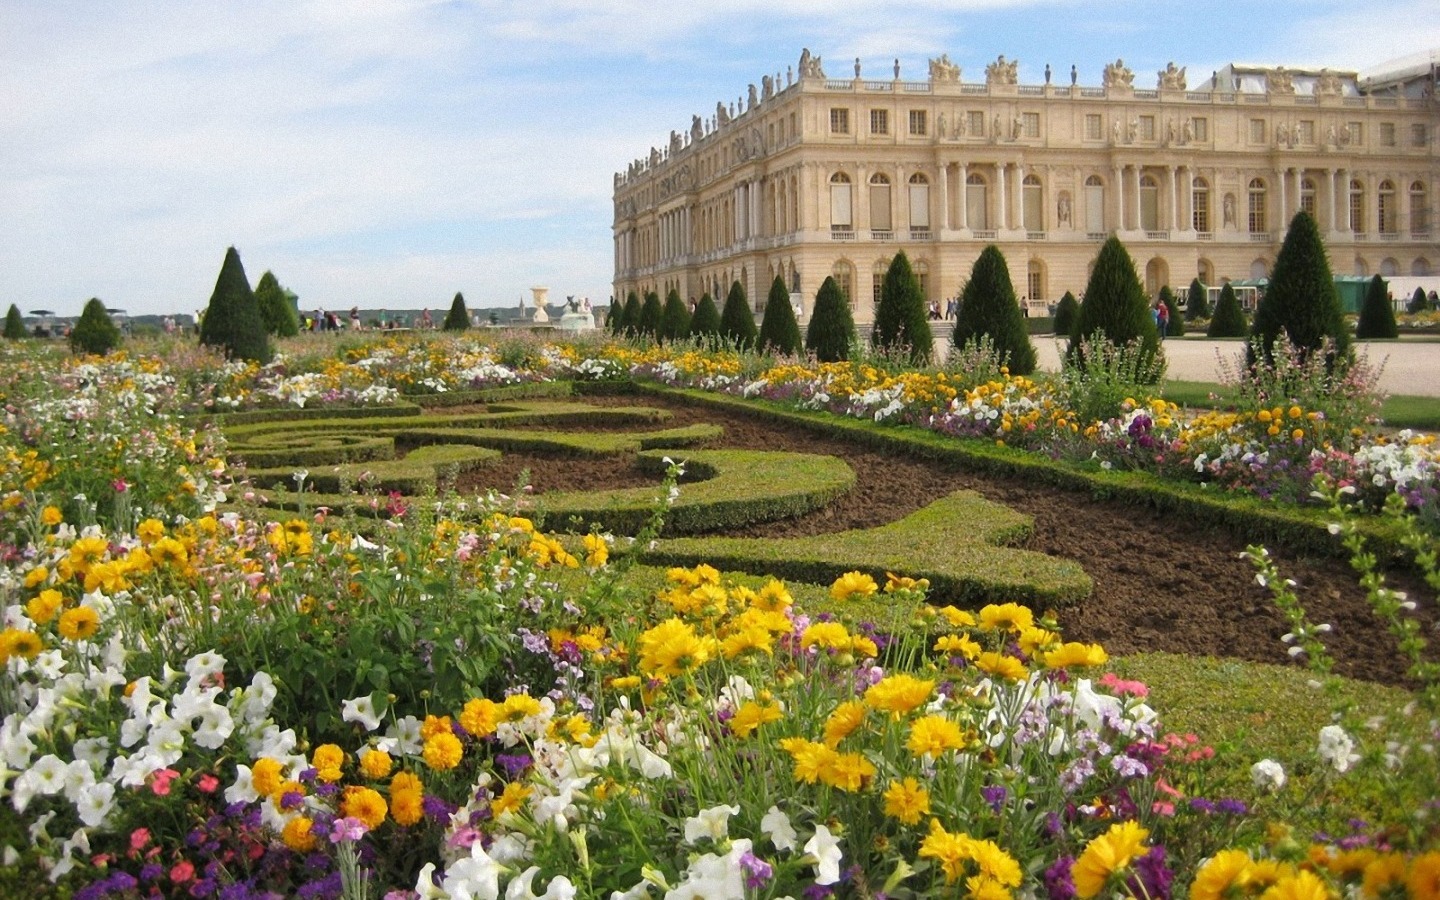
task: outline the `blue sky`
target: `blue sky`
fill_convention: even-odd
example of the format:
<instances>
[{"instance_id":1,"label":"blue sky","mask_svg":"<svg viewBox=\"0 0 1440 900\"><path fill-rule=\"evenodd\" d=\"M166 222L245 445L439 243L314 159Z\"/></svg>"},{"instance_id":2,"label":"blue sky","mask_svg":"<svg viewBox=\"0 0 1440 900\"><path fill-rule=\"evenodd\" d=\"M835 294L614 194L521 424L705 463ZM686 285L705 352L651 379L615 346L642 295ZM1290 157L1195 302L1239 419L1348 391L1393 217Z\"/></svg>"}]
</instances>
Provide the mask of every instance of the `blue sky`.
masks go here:
<instances>
[{"instance_id":1,"label":"blue sky","mask_svg":"<svg viewBox=\"0 0 1440 900\"><path fill-rule=\"evenodd\" d=\"M1000 54L1019 62L1020 83L1040 84L1047 61L1061 80L1077 64L1082 85L1099 85L1103 64L1122 57L1144 83L1171 60L1187 68L1193 85L1230 60L1360 70L1440 43L1436 0L1189 2L1110 0L737 0L722 3L637 0L326 0L193 1L0 0L0 304L74 315L91 295L133 314L194 311L206 305L227 246L237 246L253 285L268 268L309 307L443 308L461 290L472 308L516 304L532 284L602 302L610 295L612 176L703 114L796 62L803 47L822 57L830 75L848 75L858 55L866 72L888 75L897 56L905 78L925 79L928 58L947 52L971 82Z\"/></svg>"}]
</instances>

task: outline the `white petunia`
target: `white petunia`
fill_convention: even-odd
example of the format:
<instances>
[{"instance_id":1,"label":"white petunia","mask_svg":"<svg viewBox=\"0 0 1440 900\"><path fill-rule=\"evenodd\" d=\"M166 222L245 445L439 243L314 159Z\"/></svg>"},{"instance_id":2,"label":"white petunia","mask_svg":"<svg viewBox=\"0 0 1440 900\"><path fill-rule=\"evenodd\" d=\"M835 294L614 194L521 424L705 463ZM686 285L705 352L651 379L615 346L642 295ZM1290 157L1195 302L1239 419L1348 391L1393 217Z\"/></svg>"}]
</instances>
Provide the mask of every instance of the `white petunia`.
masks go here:
<instances>
[{"instance_id":1,"label":"white petunia","mask_svg":"<svg viewBox=\"0 0 1440 900\"><path fill-rule=\"evenodd\" d=\"M708 838L718 844L728 838L728 818L740 812L739 806L719 805L699 812L696 816L687 818L684 827L684 835L687 843L696 844L700 839Z\"/></svg>"},{"instance_id":2,"label":"white petunia","mask_svg":"<svg viewBox=\"0 0 1440 900\"><path fill-rule=\"evenodd\" d=\"M371 696L368 695L344 701L342 705L342 720L348 722L360 722L367 731L374 731L380 727L381 721Z\"/></svg>"},{"instance_id":3,"label":"white petunia","mask_svg":"<svg viewBox=\"0 0 1440 900\"><path fill-rule=\"evenodd\" d=\"M1286 774L1284 768L1279 762L1266 758L1252 765L1250 772L1253 785L1259 790L1271 793L1277 792L1286 784Z\"/></svg>"},{"instance_id":4,"label":"white petunia","mask_svg":"<svg viewBox=\"0 0 1440 900\"><path fill-rule=\"evenodd\" d=\"M769 838L777 850L786 851L792 850L796 845L797 835L787 815L776 806L772 805L761 821L761 829Z\"/></svg>"},{"instance_id":5,"label":"white petunia","mask_svg":"<svg viewBox=\"0 0 1440 900\"><path fill-rule=\"evenodd\" d=\"M99 827L114 808L115 804L114 800L115 786L108 782L93 782L82 792L75 802L77 812L82 822L89 827Z\"/></svg>"},{"instance_id":6,"label":"white petunia","mask_svg":"<svg viewBox=\"0 0 1440 900\"><path fill-rule=\"evenodd\" d=\"M453 900L499 900L499 877L502 867L487 854L480 840L471 845L470 854L447 867L443 883L444 892ZM427 874L422 870L422 882Z\"/></svg>"},{"instance_id":7,"label":"white petunia","mask_svg":"<svg viewBox=\"0 0 1440 900\"><path fill-rule=\"evenodd\" d=\"M824 824L816 825L816 832L803 848L808 856L814 859L816 867L816 883L822 885L834 884L839 881L840 875L839 865L843 854L839 846L839 838L834 836Z\"/></svg>"},{"instance_id":8,"label":"white petunia","mask_svg":"<svg viewBox=\"0 0 1440 900\"><path fill-rule=\"evenodd\" d=\"M1355 751L1355 745L1353 740L1340 725L1330 725L1321 729L1319 736L1318 755L1338 772L1342 774L1348 771L1361 757Z\"/></svg>"}]
</instances>

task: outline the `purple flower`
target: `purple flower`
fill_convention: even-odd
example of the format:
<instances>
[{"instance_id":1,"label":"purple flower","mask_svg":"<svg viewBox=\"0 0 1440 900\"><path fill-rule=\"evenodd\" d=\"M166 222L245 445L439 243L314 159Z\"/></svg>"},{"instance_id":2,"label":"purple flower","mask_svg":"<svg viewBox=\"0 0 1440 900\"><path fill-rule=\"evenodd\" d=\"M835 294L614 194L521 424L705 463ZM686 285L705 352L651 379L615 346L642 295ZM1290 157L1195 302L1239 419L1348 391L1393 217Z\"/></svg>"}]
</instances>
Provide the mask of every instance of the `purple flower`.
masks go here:
<instances>
[{"instance_id":1,"label":"purple flower","mask_svg":"<svg viewBox=\"0 0 1440 900\"><path fill-rule=\"evenodd\" d=\"M1131 896L1146 897L1150 900L1168 900L1174 875L1166 865L1166 853L1163 846L1156 846L1134 862L1135 874L1126 882Z\"/></svg>"},{"instance_id":2,"label":"purple flower","mask_svg":"<svg viewBox=\"0 0 1440 900\"><path fill-rule=\"evenodd\" d=\"M746 884L749 889L759 890L765 886L773 876L773 867L769 864L752 853L747 851L740 859L740 865L746 872Z\"/></svg>"},{"instance_id":3,"label":"purple flower","mask_svg":"<svg viewBox=\"0 0 1440 900\"><path fill-rule=\"evenodd\" d=\"M1004 786L998 785L982 787L981 792L983 798L990 806L994 812L998 814L1001 810L1005 802L1008 792Z\"/></svg>"},{"instance_id":4,"label":"purple flower","mask_svg":"<svg viewBox=\"0 0 1440 900\"><path fill-rule=\"evenodd\" d=\"M332 843L351 842L360 840L368 830L364 822L354 817L344 817L336 820L328 838Z\"/></svg>"},{"instance_id":5,"label":"purple flower","mask_svg":"<svg viewBox=\"0 0 1440 900\"><path fill-rule=\"evenodd\" d=\"M439 796L427 794L423 797L422 805L425 815L432 820L446 821L456 808Z\"/></svg>"},{"instance_id":6,"label":"purple flower","mask_svg":"<svg viewBox=\"0 0 1440 900\"><path fill-rule=\"evenodd\" d=\"M531 766L532 760L528 754L497 754L495 760L506 772L508 780L513 780Z\"/></svg>"},{"instance_id":7,"label":"purple flower","mask_svg":"<svg viewBox=\"0 0 1440 900\"><path fill-rule=\"evenodd\" d=\"M1045 887L1050 900L1074 900L1076 893L1072 875L1073 857L1063 856L1045 870L1043 877Z\"/></svg>"},{"instance_id":8,"label":"purple flower","mask_svg":"<svg viewBox=\"0 0 1440 900\"><path fill-rule=\"evenodd\" d=\"M1244 802L1237 799L1224 798L1218 801L1216 805L1218 811L1225 814L1238 816L1245 815L1248 811L1248 807Z\"/></svg>"}]
</instances>

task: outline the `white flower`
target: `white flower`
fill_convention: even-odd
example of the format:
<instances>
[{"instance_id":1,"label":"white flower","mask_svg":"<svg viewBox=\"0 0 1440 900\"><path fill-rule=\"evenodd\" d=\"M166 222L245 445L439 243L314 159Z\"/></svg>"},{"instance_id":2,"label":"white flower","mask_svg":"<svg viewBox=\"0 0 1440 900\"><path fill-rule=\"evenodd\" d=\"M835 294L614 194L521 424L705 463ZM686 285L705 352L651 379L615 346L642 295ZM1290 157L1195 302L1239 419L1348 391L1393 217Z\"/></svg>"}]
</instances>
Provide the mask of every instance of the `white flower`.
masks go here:
<instances>
[{"instance_id":1,"label":"white flower","mask_svg":"<svg viewBox=\"0 0 1440 900\"><path fill-rule=\"evenodd\" d=\"M420 722L415 716L406 716L391 724L384 738L376 742L376 747L392 754L419 755L423 747Z\"/></svg>"},{"instance_id":2,"label":"white flower","mask_svg":"<svg viewBox=\"0 0 1440 900\"><path fill-rule=\"evenodd\" d=\"M472 843L470 854L449 866L446 871L443 884L445 894L452 900L499 900L499 877L502 867L487 854L479 840ZM420 882L428 882L428 867L421 872ZM421 884L417 882L417 890L421 890Z\"/></svg>"},{"instance_id":3,"label":"white flower","mask_svg":"<svg viewBox=\"0 0 1440 900\"><path fill-rule=\"evenodd\" d=\"M81 794L76 802L77 813L84 824L90 827L99 827L114 807L115 786L108 782L91 783Z\"/></svg>"},{"instance_id":4,"label":"white flower","mask_svg":"<svg viewBox=\"0 0 1440 900\"><path fill-rule=\"evenodd\" d=\"M796 845L797 834L792 825L787 815L776 806L772 805L761 821L761 829L769 838L777 850L785 851L792 850Z\"/></svg>"},{"instance_id":5,"label":"white flower","mask_svg":"<svg viewBox=\"0 0 1440 900\"><path fill-rule=\"evenodd\" d=\"M342 702L342 720L348 722L360 722L367 731L374 731L380 727L381 721L376 712L373 700L370 695L359 697Z\"/></svg>"},{"instance_id":6,"label":"white flower","mask_svg":"<svg viewBox=\"0 0 1440 900\"><path fill-rule=\"evenodd\" d=\"M1340 725L1329 725L1320 730L1317 754L1326 762L1333 766L1337 772L1342 774L1348 771L1360 758L1356 752L1353 740Z\"/></svg>"},{"instance_id":7,"label":"white flower","mask_svg":"<svg viewBox=\"0 0 1440 900\"><path fill-rule=\"evenodd\" d=\"M1282 765L1274 760L1266 758L1252 765L1250 772L1253 785L1258 790L1273 793L1277 792L1286 784L1286 774Z\"/></svg>"},{"instance_id":8,"label":"white flower","mask_svg":"<svg viewBox=\"0 0 1440 900\"><path fill-rule=\"evenodd\" d=\"M191 682L194 683L223 671L226 661L224 657L212 651L206 651L192 657L185 663L185 671Z\"/></svg>"},{"instance_id":9,"label":"white flower","mask_svg":"<svg viewBox=\"0 0 1440 900\"><path fill-rule=\"evenodd\" d=\"M576 889L567 877L562 875L551 880L543 894L538 895L534 893L532 886L533 879L540 870L538 866L531 866L509 883L506 892L506 900L572 900L576 893Z\"/></svg>"},{"instance_id":10,"label":"white flower","mask_svg":"<svg viewBox=\"0 0 1440 900\"><path fill-rule=\"evenodd\" d=\"M814 858L817 872L815 882L821 885L833 884L839 881L840 875L839 865L842 857L838 838L832 835L826 826L822 824L816 826L816 832L803 848L808 856Z\"/></svg>"},{"instance_id":11,"label":"white flower","mask_svg":"<svg viewBox=\"0 0 1440 900\"><path fill-rule=\"evenodd\" d=\"M730 816L736 815L741 811L738 806L721 805L700 811L698 815L686 819L684 832L686 842L693 844L704 838L708 838L717 843L724 841L728 836L728 820Z\"/></svg>"}]
</instances>

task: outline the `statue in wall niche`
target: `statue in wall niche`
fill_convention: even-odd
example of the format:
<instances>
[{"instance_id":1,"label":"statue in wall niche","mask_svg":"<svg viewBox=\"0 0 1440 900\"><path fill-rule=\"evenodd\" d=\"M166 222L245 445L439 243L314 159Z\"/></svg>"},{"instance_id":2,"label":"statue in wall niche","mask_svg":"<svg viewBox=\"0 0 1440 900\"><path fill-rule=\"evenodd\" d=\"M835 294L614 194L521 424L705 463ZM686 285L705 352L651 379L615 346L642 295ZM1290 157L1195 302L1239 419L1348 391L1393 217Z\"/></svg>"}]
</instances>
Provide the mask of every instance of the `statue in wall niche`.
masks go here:
<instances>
[{"instance_id":1,"label":"statue in wall niche","mask_svg":"<svg viewBox=\"0 0 1440 900\"><path fill-rule=\"evenodd\" d=\"M1339 130L1339 146L1348 146L1351 142L1353 138L1352 132L1348 125L1342 125Z\"/></svg>"},{"instance_id":2,"label":"statue in wall niche","mask_svg":"<svg viewBox=\"0 0 1440 900\"><path fill-rule=\"evenodd\" d=\"M1139 131L1139 122L1138 118L1133 118L1130 124L1127 135L1127 143L1133 143L1137 140Z\"/></svg>"},{"instance_id":3,"label":"statue in wall niche","mask_svg":"<svg viewBox=\"0 0 1440 900\"><path fill-rule=\"evenodd\" d=\"M1193 140L1194 134L1193 119L1186 119L1183 124L1182 129L1182 142L1186 144Z\"/></svg>"},{"instance_id":4,"label":"statue in wall niche","mask_svg":"<svg viewBox=\"0 0 1440 900\"><path fill-rule=\"evenodd\" d=\"M1007 61L1002 53L996 61L986 66L986 85L1014 85L1018 83L1018 61Z\"/></svg>"},{"instance_id":5,"label":"statue in wall niche","mask_svg":"<svg viewBox=\"0 0 1440 900\"><path fill-rule=\"evenodd\" d=\"M1060 225L1068 227L1071 223L1071 215L1072 209L1070 196L1068 192L1062 191L1059 196L1057 207L1057 219Z\"/></svg>"},{"instance_id":6,"label":"statue in wall niche","mask_svg":"<svg viewBox=\"0 0 1440 900\"><path fill-rule=\"evenodd\" d=\"M996 114L993 119L992 128L992 140L997 142L1001 139L1002 133L1002 121L1000 116Z\"/></svg>"},{"instance_id":7,"label":"statue in wall niche","mask_svg":"<svg viewBox=\"0 0 1440 900\"><path fill-rule=\"evenodd\" d=\"M1233 193L1227 193L1224 198L1223 203L1223 221L1226 227L1234 227L1236 222L1235 216L1236 214L1235 202L1235 197Z\"/></svg>"},{"instance_id":8,"label":"statue in wall niche","mask_svg":"<svg viewBox=\"0 0 1440 900\"><path fill-rule=\"evenodd\" d=\"M1339 76L1327 68L1321 70L1316 82L1315 93L1318 96L1332 97L1342 95L1342 83Z\"/></svg>"},{"instance_id":9,"label":"statue in wall niche","mask_svg":"<svg viewBox=\"0 0 1440 900\"><path fill-rule=\"evenodd\" d=\"M957 115L954 130L954 137L958 139L966 136L967 124L966 115Z\"/></svg>"},{"instance_id":10,"label":"statue in wall niche","mask_svg":"<svg viewBox=\"0 0 1440 900\"><path fill-rule=\"evenodd\" d=\"M1177 128L1175 123L1175 119L1172 117L1167 120L1166 129L1166 139L1167 143L1172 143L1176 142L1177 136Z\"/></svg>"},{"instance_id":11,"label":"statue in wall niche","mask_svg":"<svg viewBox=\"0 0 1440 900\"><path fill-rule=\"evenodd\" d=\"M771 76L767 75L762 77L762 89L761 93L762 101L768 101L773 97L775 80Z\"/></svg>"},{"instance_id":12,"label":"statue in wall niche","mask_svg":"<svg viewBox=\"0 0 1440 900\"><path fill-rule=\"evenodd\" d=\"M1158 88L1162 90L1169 90L1182 91L1186 89L1186 71L1184 67L1177 68L1172 61L1167 64L1166 68L1158 73Z\"/></svg>"},{"instance_id":13,"label":"statue in wall niche","mask_svg":"<svg viewBox=\"0 0 1440 900\"><path fill-rule=\"evenodd\" d=\"M1275 130L1276 145L1283 147L1289 145L1289 133L1288 126L1283 122L1276 125Z\"/></svg>"},{"instance_id":14,"label":"statue in wall niche","mask_svg":"<svg viewBox=\"0 0 1440 900\"><path fill-rule=\"evenodd\" d=\"M1023 130L1023 119L1021 115L1017 114L1012 123L1012 140L1018 140Z\"/></svg>"},{"instance_id":15,"label":"statue in wall niche","mask_svg":"<svg viewBox=\"0 0 1440 900\"><path fill-rule=\"evenodd\" d=\"M961 71L959 66L951 62L947 54L943 54L938 58L929 59L929 69L931 82L954 83L960 82Z\"/></svg>"},{"instance_id":16,"label":"statue in wall niche","mask_svg":"<svg viewBox=\"0 0 1440 900\"><path fill-rule=\"evenodd\" d=\"M1122 127L1120 119L1117 116L1112 122L1112 144L1120 145L1122 137Z\"/></svg>"},{"instance_id":17,"label":"statue in wall niche","mask_svg":"<svg viewBox=\"0 0 1440 900\"><path fill-rule=\"evenodd\" d=\"M1293 75L1282 66L1267 73L1267 92L1273 94L1294 94Z\"/></svg>"},{"instance_id":18,"label":"statue in wall niche","mask_svg":"<svg viewBox=\"0 0 1440 900\"><path fill-rule=\"evenodd\" d=\"M1133 87L1133 72L1123 63L1123 59L1118 58L1114 63L1106 64L1103 74L1102 84L1105 88L1120 87Z\"/></svg>"},{"instance_id":19,"label":"statue in wall niche","mask_svg":"<svg viewBox=\"0 0 1440 900\"><path fill-rule=\"evenodd\" d=\"M936 121L936 136L943 139L946 136L945 133L946 120L944 112L940 112L937 116Z\"/></svg>"},{"instance_id":20,"label":"statue in wall niche","mask_svg":"<svg viewBox=\"0 0 1440 900\"><path fill-rule=\"evenodd\" d=\"M1335 126L1333 123L1328 127L1326 141L1327 146L1333 147L1338 146L1337 131Z\"/></svg>"},{"instance_id":21,"label":"statue in wall niche","mask_svg":"<svg viewBox=\"0 0 1440 900\"><path fill-rule=\"evenodd\" d=\"M826 77L822 67L822 58L818 56L812 56L806 47L802 52L798 66L799 78L803 80L807 78L818 78L822 79Z\"/></svg>"}]
</instances>

